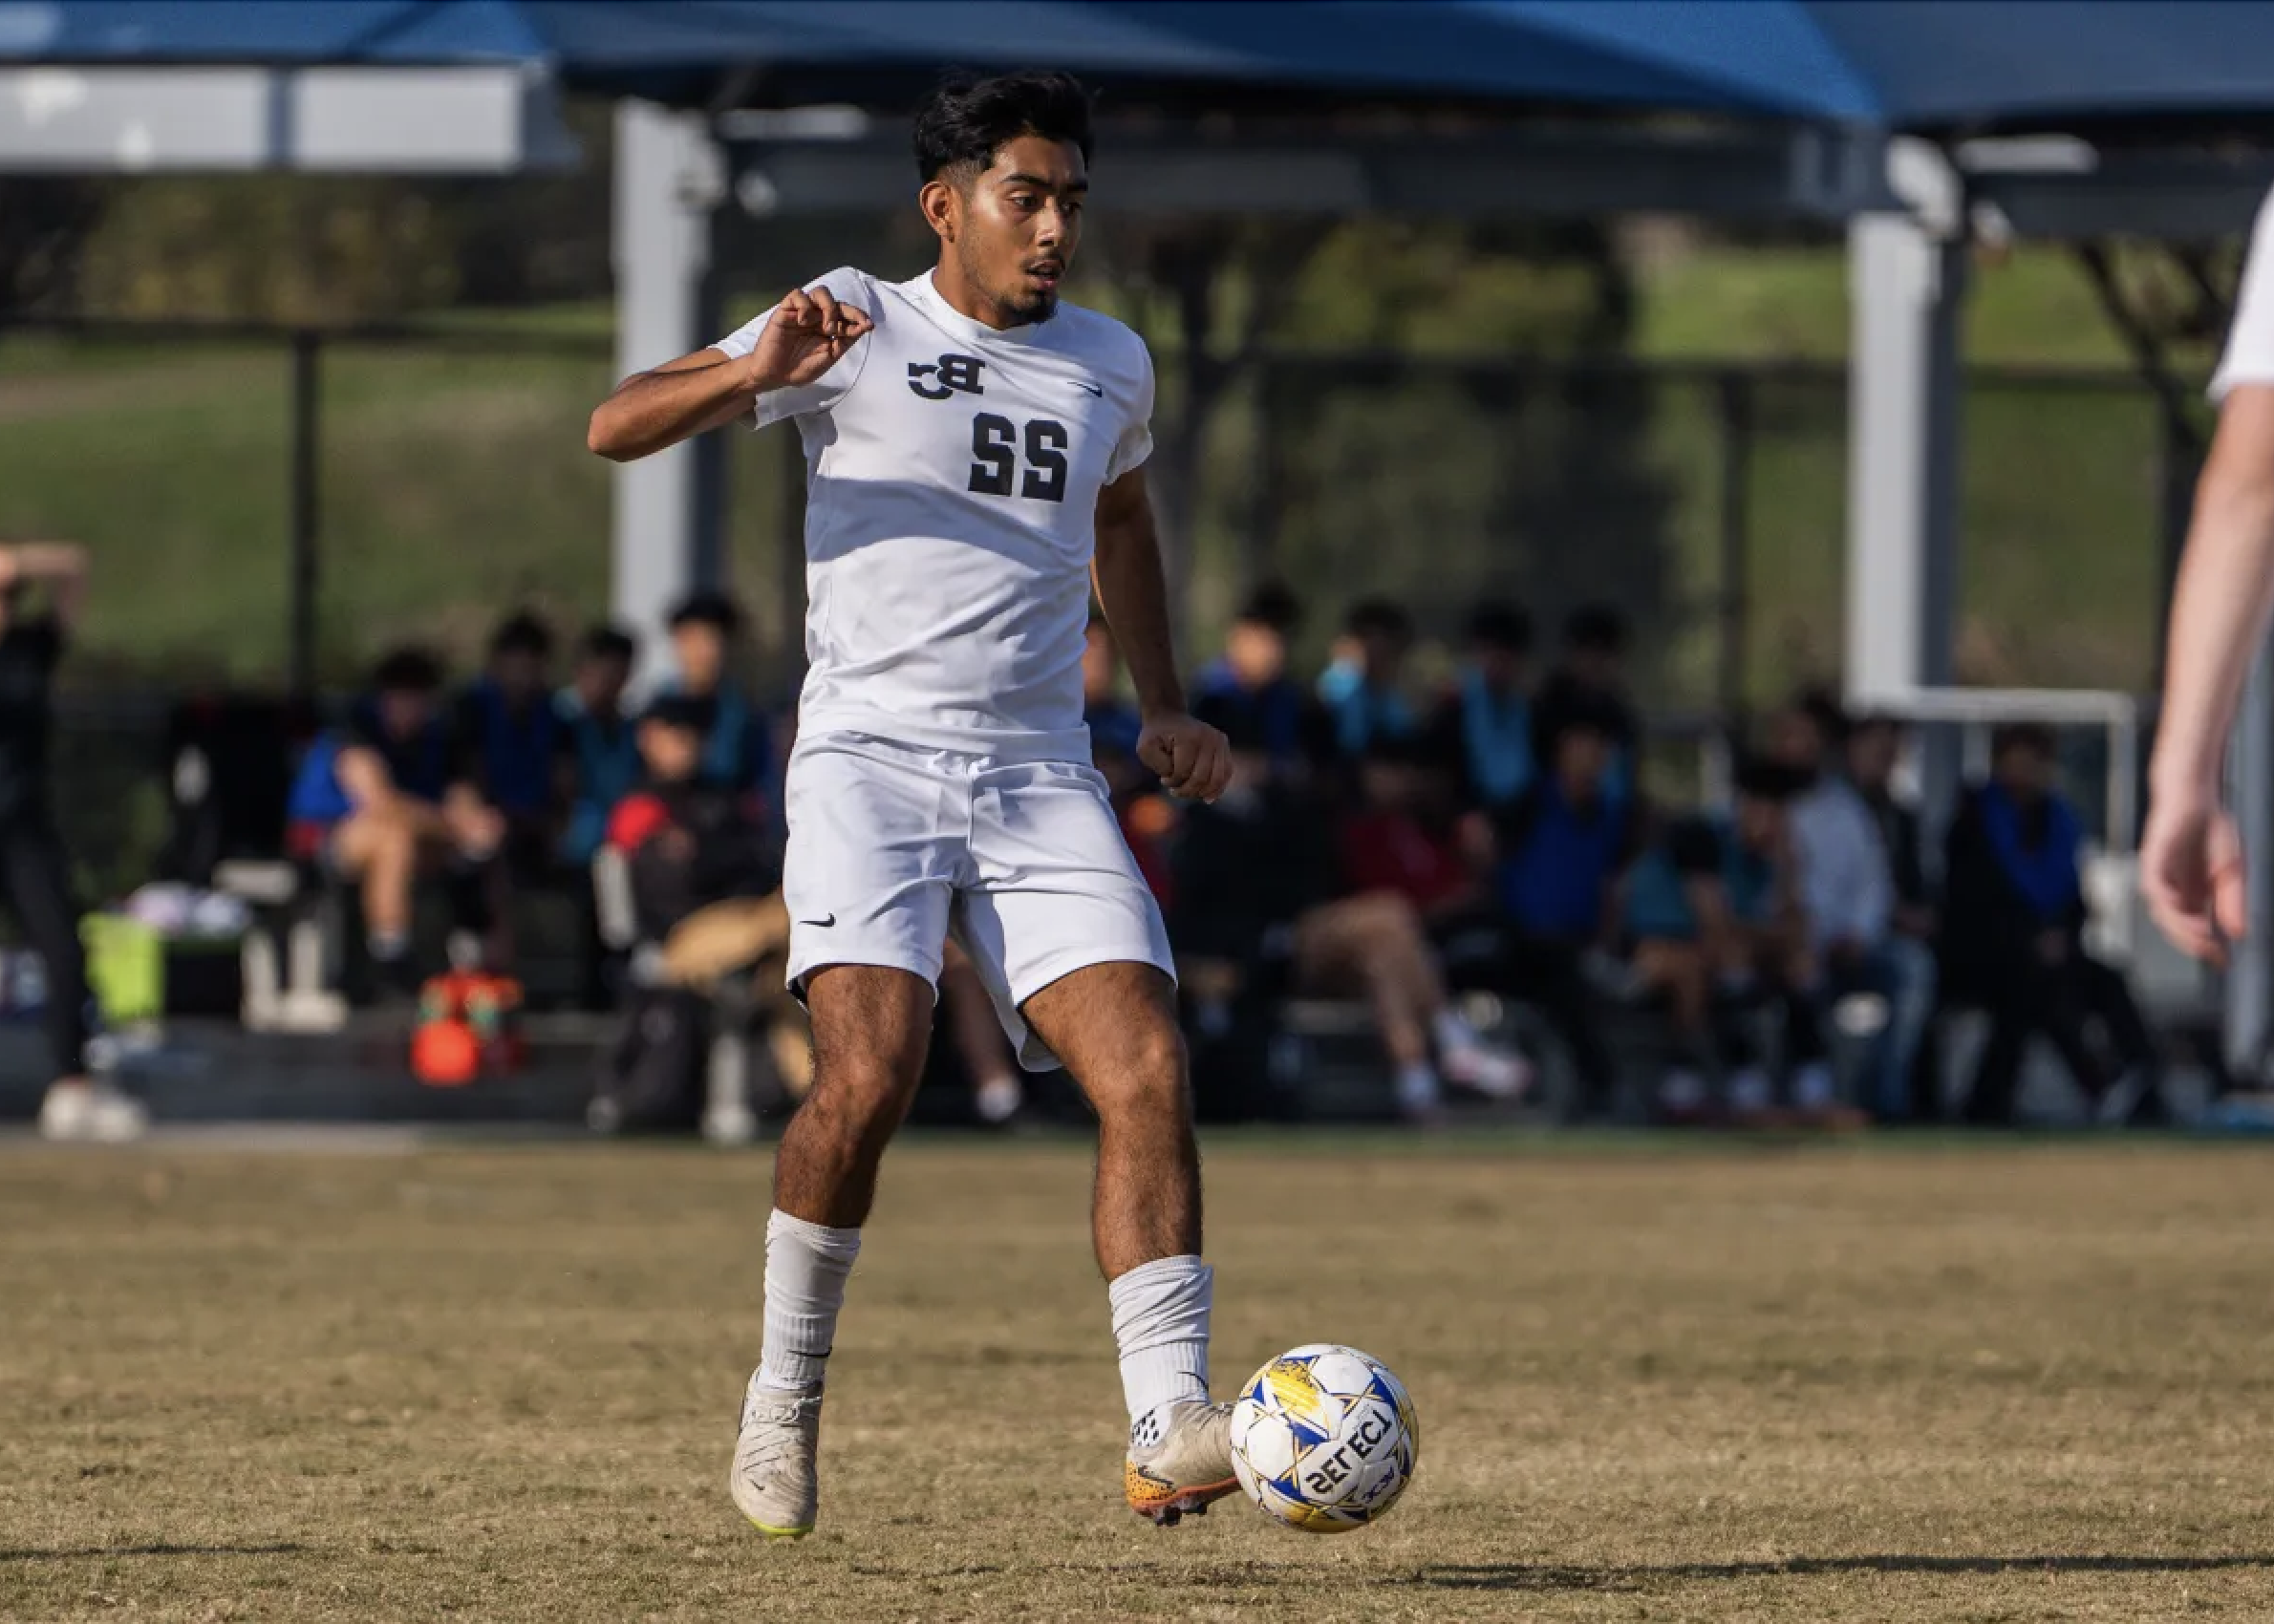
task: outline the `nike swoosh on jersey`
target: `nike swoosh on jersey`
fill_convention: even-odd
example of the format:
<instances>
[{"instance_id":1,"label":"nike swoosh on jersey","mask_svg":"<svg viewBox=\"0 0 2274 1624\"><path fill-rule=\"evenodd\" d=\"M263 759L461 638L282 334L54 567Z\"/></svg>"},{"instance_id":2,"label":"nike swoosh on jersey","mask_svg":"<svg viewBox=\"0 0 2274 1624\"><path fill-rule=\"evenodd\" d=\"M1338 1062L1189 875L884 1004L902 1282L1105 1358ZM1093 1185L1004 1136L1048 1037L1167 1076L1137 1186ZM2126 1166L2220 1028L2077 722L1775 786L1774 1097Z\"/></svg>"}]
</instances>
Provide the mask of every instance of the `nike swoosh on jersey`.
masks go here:
<instances>
[{"instance_id":1,"label":"nike swoosh on jersey","mask_svg":"<svg viewBox=\"0 0 2274 1624\"><path fill-rule=\"evenodd\" d=\"M836 922L836 917L833 911L824 918L801 920L797 922L802 925L814 928L832 928Z\"/></svg>"},{"instance_id":2,"label":"nike swoosh on jersey","mask_svg":"<svg viewBox=\"0 0 2274 1624\"><path fill-rule=\"evenodd\" d=\"M1103 397L1103 387L1095 383L1081 379L1073 379L1074 385L1094 396Z\"/></svg>"}]
</instances>

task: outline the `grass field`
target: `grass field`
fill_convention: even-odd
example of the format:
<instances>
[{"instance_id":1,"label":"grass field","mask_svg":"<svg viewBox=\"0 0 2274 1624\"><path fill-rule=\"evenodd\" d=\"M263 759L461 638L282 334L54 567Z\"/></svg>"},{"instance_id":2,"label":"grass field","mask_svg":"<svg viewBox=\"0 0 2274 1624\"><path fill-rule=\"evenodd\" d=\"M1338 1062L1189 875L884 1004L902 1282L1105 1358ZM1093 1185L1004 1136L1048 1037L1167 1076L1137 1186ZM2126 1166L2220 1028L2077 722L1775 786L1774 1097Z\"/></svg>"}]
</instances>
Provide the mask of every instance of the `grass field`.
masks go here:
<instances>
[{"instance_id":1,"label":"grass field","mask_svg":"<svg viewBox=\"0 0 2274 1624\"><path fill-rule=\"evenodd\" d=\"M2263 1152L2237 1147L1557 1151L1349 1141L1309 1145L1230 1139L1210 1156L1219 1388L1290 1343L1350 1339L1387 1358L1412 1386L1427 1439L1415 1487L1384 1525L1331 1540L1279 1531L1237 1501L1169 1532L1144 1527L1118 1506L1119 1400L1104 1308L1083 1235L1086 1155L1069 1144L904 1145L890 1168L833 1362L821 1531L797 1547L766 1547L739 1523L721 1490L735 1401L756 1349L765 1162L675 1150L472 1149L385 1156L0 1150L0 1617L11 1619L1171 1619L2002 1620L2274 1616L2266 1256L2274 1186Z\"/></svg>"}]
</instances>

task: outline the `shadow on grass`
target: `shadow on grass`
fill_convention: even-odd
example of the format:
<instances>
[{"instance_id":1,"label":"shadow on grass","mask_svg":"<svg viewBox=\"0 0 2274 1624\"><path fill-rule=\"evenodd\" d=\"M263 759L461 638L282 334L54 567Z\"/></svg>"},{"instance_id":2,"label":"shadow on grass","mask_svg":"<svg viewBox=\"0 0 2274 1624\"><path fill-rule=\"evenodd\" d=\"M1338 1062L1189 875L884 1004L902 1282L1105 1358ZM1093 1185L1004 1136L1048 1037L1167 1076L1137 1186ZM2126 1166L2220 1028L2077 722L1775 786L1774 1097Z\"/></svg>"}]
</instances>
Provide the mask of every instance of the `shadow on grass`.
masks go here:
<instances>
[{"instance_id":1,"label":"shadow on grass","mask_svg":"<svg viewBox=\"0 0 2274 1624\"><path fill-rule=\"evenodd\" d=\"M309 1548L299 1543L226 1546L176 1545L163 1543L128 1547L93 1547L52 1549L0 1549L0 1562L32 1562L123 1557L161 1557L175 1556L197 1557L305 1553Z\"/></svg>"},{"instance_id":2,"label":"shadow on grass","mask_svg":"<svg viewBox=\"0 0 2274 1624\"><path fill-rule=\"evenodd\" d=\"M2172 1556L2109 1554L1947 1556L1909 1554L1865 1554L1840 1557L1797 1557L1777 1561L1592 1567L1521 1563L1425 1566L1404 1582L1446 1590L1501 1591L1634 1590L1654 1581L1712 1580L1868 1573L1999 1574L2013 1572L2138 1573L2189 1572L2274 1568L2274 1554Z\"/></svg>"}]
</instances>

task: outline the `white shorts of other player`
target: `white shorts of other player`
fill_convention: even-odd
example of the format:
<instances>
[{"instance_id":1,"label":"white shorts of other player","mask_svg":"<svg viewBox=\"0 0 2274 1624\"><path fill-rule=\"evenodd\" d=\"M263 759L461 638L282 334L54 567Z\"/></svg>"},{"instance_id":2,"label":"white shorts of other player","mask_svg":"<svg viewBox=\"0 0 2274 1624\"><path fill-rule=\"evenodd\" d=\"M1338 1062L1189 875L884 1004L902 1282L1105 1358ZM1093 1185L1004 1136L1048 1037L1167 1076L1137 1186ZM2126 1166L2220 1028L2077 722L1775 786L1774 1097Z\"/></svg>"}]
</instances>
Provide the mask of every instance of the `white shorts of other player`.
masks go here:
<instances>
[{"instance_id":1,"label":"white shorts of other player","mask_svg":"<svg viewBox=\"0 0 2274 1624\"><path fill-rule=\"evenodd\" d=\"M1005 762L991 757L905 745L869 735L838 732L801 737L788 766L785 801L788 829L783 890L792 923L788 977L794 991L815 971L836 964L901 968L936 986L949 931L970 956L1024 1066L1044 1071L1057 1063L1017 1013L1023 1001L1073 971L1106 962L1138 962L1174 975L1163 919L1118 826L1104 778L1085 762Z\"/></svg>"}]
</instances>

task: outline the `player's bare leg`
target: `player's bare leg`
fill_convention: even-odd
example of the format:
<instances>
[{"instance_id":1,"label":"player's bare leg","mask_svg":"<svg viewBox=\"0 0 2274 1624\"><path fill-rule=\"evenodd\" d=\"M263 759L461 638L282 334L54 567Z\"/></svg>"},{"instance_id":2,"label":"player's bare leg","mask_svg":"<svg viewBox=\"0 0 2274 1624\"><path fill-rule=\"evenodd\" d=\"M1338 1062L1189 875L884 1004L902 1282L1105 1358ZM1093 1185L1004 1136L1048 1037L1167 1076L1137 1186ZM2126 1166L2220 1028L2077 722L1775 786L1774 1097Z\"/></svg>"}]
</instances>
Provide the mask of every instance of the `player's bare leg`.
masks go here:
<instances>
[{"instance_id":1,"label":"player's bare leg","mask_svg":"<svg viewBox=\"0 0 2274 1624\"><path fill-rule=\"evenodd\" d=\"M1132 1510L1167 1526L1236 1488L1229 1449L1229 1407L1210 1403L1207 1360L1213 1273L1200 1258L1201 1191L1185 1052L1169 977L1148 964L1110 963L1079 970L1035 994L1020 1011L1034 1031L1065 1064L1098 1113L1100 1132L1092 1228L1098 1261L1107 1280L1131 1429L1124 1489Z\"/></svg>"},{"instance_id":2,"label":"player's bare leg","mask_svg":"<svg viewBox=\"0 0 2274 1624\"><path fill-rule=\"evenodd\" d=\"M768 1537L797 1537L812 1529L818 1498L816 1462L825 1370L863 1225L871 1207L882 1153L906 1114L921 1077L932 1024L932 990L922 978L905 971L869 966L832 966L806 977L815 1065L813 1087L785 1132L776 1159L775 1207L768 1224L762 1361L746 1389L730 1487L737 1507Z\"/></svg>"}]
</instances>

